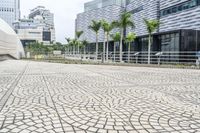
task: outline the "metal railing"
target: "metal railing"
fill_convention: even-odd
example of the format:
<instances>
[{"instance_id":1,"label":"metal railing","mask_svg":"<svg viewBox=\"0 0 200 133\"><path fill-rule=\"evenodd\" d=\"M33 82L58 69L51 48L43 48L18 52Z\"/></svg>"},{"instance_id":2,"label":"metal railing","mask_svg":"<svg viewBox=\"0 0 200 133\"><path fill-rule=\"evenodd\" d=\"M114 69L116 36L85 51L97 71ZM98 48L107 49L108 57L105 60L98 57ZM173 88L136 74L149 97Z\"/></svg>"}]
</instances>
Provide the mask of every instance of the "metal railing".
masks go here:
<instances>
[{"instance_id":1,"label":"metal railing","mask_svg":"<svg viewBox=\"0 0 200 133\"><path fill-rule=\"evenodd\" d=\"M177 51L173 52L169 51L162 52L158 51L154 51L150 53L151 64L163 65L161 64L182 65L200 66L200 55L199 57L196 51ZM45 59L52 58L60 58L65 59L82 60L98 62L112 63L116 63L120 62L120 53L111 51L108 53L108 57L106 53L104 54L101 52L100 51L97 55L95 52L84 52L80 53L75 51L73 52L66 52L61 55L54 55L51 53L41 54L30 54L32 55L31 58L35 58L35 56L44 56L39 58L43 58ZM144 64L148 64L148 52L144 52L132 51L130 52L126 51L122 53L122 62L120 63L125 63Z\"/></svg>"},{"instance_id":2,"label":"metal railing","mask_svg":"<svg viewBox=\"0 0 200 133\"><path fill-rule=\"evenodd\" d=\"M163 52L156 51L152 52L150 57L151 59L151 64L159 64L157 65L164 64L174 64L193 65L199 65L200 61L200 57L198 56L196 51L174 51L176 52L167 51ZM71 57L73 57L81 59L91 60L98 61L103 61L103 56L106 63L107 62L120 62L120 54L119 52L115 52L115 53L110 51L108 54L108 57L107 59L106 57L107 54L99 53L98 54L97 60L96 59L96 53L92 52L87 52L84 54L70 54L66 53L65 56L66 58ZM128 63L143 64L147 64L148 62L148 52L127 52L127 51L122 53L122 57L123 63Z\"/></svg>"}]
</instances>

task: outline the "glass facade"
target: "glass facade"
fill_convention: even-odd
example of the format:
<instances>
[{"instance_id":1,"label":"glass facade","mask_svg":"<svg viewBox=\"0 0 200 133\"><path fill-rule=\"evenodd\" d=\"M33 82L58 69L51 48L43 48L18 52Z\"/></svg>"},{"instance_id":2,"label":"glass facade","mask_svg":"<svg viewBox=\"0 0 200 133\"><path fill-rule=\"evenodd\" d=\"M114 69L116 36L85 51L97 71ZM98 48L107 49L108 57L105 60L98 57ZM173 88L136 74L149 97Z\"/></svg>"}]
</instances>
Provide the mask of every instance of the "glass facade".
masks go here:
<instances>
[{"instance_id":1,"label":"glass facade","mask_svg":"<svg viewBox=\"0 0 200 133\"><path fill-rule=\"evenodd\" d=\"M105 7L110 5L114 5L123 6L124 8L125 4L125 1L127 0L93 0L93 1L86 3L85 2L84 9L86 11L88 11L96 9Z\"/></svg>"},{"instance_id":2,"label":"glass facade","mask_svg":"<svg viewBox=\"0 0 200 133\"><path fill-rule=\"evenodd\" d=\"M133 2L135 0L126 0L126 5L127 5Z\"/></svg>"},{"instance_id":3,"label":"glass facade","mask_svg":"<svg viewBox=\"0 0 200 133\"><path fill-rule=\"evenodd\" d=\"M160 15L161 17L169 15L175 13L179 12L192 8L199 6L200 6L200 0L189 0L189 1L181 3L177 5L175 5L171 7L164 9L160 11Z\"/></svg>"},{"instance_id":4,"label":"glass facade","mask_svg":"<svg viewBox=\"0 0 200 133\"><path fill-rule=\"evenodd\" d=\"M161 51L165 52L180 51L200 51L200 31L192 30L178 30L174 31L166 32L154 34L152 40L153 40L152 47L152 51ZM136 40L136 46L135 50L138 51L148 51L148 36L141 36L143 37L138 37Z\"/></svg>"},{"instance_id":5,"label":"glass facade","mask_svg":"<svg viewBox=\"0 0 200 133\"><path fill-rule=\"evenodd\" d=\"M43 41L51 41L51 32L47 31L44 31L43 34Z\"/></svg>"},{"instance_id":6,"label":"glass facade","mask_svg":"<svg viewBox=\"0 0 200 133\"><path fill-rule=\"evenodd\" d=\"M5 21L12 27L13 27L13 22L16 22L14 21L19 20L20 16L20 0L0 0L0 18L1 18Z\"/></svg>"},{"instance_id":7,"label":"glass facade","mask_svg":"<svg viewBox=\"0 0 200 133\"><path fill-rule=\"evenodd\" d=\"M174 33L170 34L162 35L160 37L161 47L161 51L165 51L167 52L171 51L169 52L174 51L179 51L179 47L180 37L179 33Z\"/></svg>"},{"instance_id":8,"label":"glass facade","mask_svg":"<svg viewBox=\"0 0 200 133\"><path fill-rule=\"evenodd\" d=\"M150 54L154 54L157 52L164 52L164 56L162 58L163 61L171 61L169 62L178 61L193 62L194 60L195 55L195 51L200 51L200 31L192 30L178 30L174 31L166 32L155 34L153 35L152 40L153 40L152 47L151 46L152 53ZM144 36L142 37L138 37L136 40L135 51L140 52L146 53L148 50L148 36Z\"/></svg>"}]
</instances>

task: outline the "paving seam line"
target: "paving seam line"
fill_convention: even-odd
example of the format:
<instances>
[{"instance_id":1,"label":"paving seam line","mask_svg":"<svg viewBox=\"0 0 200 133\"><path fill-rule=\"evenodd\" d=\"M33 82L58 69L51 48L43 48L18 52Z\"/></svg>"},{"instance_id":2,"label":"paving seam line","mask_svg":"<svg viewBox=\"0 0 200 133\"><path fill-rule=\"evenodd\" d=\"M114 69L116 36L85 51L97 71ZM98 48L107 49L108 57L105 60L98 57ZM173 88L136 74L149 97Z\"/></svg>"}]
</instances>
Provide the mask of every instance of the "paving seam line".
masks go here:
<instances>
[{"instance_id":1,"label":"paving seam line","mask_svg":"<svg viewBox=\"0 0 200 133\"><path fill-rule=\"evenodd\" d=\"M58 111L54 101L52 98L52 96L49 90L49 86L47 85L47 81L42 71L41 70L42 77L44 81L46 88L49 94L54 107L54 109L56 112L56 113L58 116L62 129L64 133L66 133L64 127L63 126L62 119Z\"/></svg>"},{"instance_id":2,"label":"paving seam line","mask_svg":"<svg viewBox=\"0 0 200 133\"><path fill-rule=\"evenodd\" d=\"M10 96L17 85L24 74L28 66L29 62L25 65L25 66L23 70L17 77L15 80L15 81L8 90L5 94L0 100L0 113L6 104Z\"/></svg>"}]
</instances>

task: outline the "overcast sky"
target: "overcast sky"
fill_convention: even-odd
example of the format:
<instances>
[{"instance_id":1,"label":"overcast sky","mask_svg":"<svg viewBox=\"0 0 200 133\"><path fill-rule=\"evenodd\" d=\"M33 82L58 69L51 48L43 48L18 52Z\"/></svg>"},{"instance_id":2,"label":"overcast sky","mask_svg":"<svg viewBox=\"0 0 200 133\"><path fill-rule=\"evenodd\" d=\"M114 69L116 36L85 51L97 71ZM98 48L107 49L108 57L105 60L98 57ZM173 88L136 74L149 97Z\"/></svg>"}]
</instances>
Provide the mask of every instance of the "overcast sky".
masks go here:
<instances>
[{"instance_id":1,"label":"overcast sky","mask_svg":"<svg viewBox=\"0 0 200 133\"><path fill-rule=\"evenodd\" d=\"M54 17L56 32L56 40L60 42L65 43L65 37L74 37L75 23L76 14L79 13L83 12L84 8L84 3L92 0L21 0L21 17L23 18L24 14L26 16L29 14L30 10L31 9L39 5L44 6L48 9L53 13L54 13Z\"/></svg>"}]
</instances>

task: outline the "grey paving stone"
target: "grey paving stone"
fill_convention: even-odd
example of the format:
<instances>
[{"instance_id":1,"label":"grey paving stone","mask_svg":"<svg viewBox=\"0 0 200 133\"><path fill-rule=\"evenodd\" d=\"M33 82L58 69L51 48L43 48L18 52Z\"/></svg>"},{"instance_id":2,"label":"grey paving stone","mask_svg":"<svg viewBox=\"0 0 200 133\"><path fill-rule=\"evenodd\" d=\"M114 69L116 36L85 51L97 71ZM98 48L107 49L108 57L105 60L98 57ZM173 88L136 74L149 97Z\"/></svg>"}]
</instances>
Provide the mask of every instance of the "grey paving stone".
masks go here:
<instances>
[{"instance_id":1,"label":"grey paving stone","mask_svg":"<svg viewBox=\"0 0 200 133\"><path fill-rule=\"evenodd\" d=\"M200 132L200 70L177 69L136 67L106 66L100 65L96 66L92 65L71 65L39 62L23 61L13 61L9 60L0 62L0 99L3 98L0 107L0 133L14 132L17 133L25 132L60 133L90 133L94 132L101 133L162 133L189 133Z\"/></svg>"}]
</instances>

